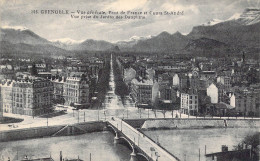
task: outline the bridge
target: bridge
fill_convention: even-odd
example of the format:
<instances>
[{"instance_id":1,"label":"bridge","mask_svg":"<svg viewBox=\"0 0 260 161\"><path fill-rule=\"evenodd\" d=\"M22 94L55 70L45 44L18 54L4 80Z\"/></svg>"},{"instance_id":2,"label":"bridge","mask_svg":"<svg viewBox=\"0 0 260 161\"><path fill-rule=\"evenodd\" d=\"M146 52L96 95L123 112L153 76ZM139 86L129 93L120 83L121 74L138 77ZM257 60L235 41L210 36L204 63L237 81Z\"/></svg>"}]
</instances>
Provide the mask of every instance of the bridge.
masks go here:
<instances>
[{"instance_id":1,"label":"bridge","mask_svg":"<svg viewBox=\"0 0 260 161\"><path fill-rule=\"evenodd\" d=\"M114 119L108 121L108 127L112 128L115 134L114 143L122 143L124 142L128 144L131 148L132 152L130 161L135 161L139 160L136 158L142 158L142 160L153 161L179 161L179 159L164 149L159 145L142 133L128 124L123 120L118 118L112 118Z\"/></svg>"}]
</instances>

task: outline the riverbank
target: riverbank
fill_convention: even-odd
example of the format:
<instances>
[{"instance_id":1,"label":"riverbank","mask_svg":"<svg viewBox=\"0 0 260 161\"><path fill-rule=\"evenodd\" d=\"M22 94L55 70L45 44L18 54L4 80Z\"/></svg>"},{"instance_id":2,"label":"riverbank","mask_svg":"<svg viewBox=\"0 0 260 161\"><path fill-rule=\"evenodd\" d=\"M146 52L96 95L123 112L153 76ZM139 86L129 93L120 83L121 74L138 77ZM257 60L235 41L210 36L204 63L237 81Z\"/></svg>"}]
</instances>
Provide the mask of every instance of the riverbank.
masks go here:
<instances>
[{"instance_id":1,"label":"riverbank","mask_svg":"<svg viewBox=\"0 0 260 161\"><path fill-rule=\"evenodd\" d=\"M213 128L260 128L260 119L201 119L203 118L195 119L179 119L181 118L175 119L166 119L162 118L160 119L129 119L123 120L128 124L134 128L145 130L149 130L172 129L192 129ZM45 126L30 128L26 128L14 130L8 130L0 132L0 140L1 142L5 141L18 140L43 137L60 136L75 135L87 133L92 132L97 132L102 131L107 125L107 121L91 121L89 122L85 122L67 125L63 125Z\"/></svg>"},{"instance_id":2,"label":"riverbank","mask_svg":"<svg viewBox=\"0 0 260 161\"><path fill-rule=\"evenodd\" d=\"M80 135L70 136L53 137L37 138L33 139L23 140L4 142L0 142L0 155L1 161L7 161L9 157L11 161L19 161L23 160L26 155L29 160L36 160L40 161L39 157L40 158L44 158L49 157L56 161L60 161L60 153L62 150L62 158L65 160L77 160L77 158L86 161L92 160L93 161L122 161L129 161L131 151L124 145L120 144L114 145L114 134L110 132L93 132Z\"/></svg>"},{"instance_id":3,"label":"riverbank","mask_svg":"<svg viewBox=\"0 0 260 161\"><path fill-rule=\"evenodd\" d=\"M0 142L29 139L36 138L48 137L57 136L62 136L75 135L87 133L104 131L103 130L105 126L106 127L107 122L98 121L94 121L92 122L88 122L69 125L45 126L32 128L30 128L21 129L6 131L0 132Z\"/></svg>"},{"instance_id":4,"label":"riverbank","mask_svg":"<svg viewBox=\"0 0 260 161\"><path fill-rule=\"evenodd\" d=\"M196 160L205 161L207 160L204 154L216 153L221 151L222 145L226 145L229 151L232 151L234 147L238 145L246 136L254 134L259 131L259 128L208 128L204 129L172 129L162 130L164 129L158 130L147 130L141 131L146 135L166 149L177 157L183 161L192 161Z\"/></svg>"},{"instance_id":5,"label":"riverbank","mask_svg":"<svg viewBox=\"0 0 260 161\"><path fill-rule=\"evenodd\" d=\"M260 119L156 119L152 119L150 120L146 120L141 127L141 129L192 129L211 128L260 128Z\"/></svg>"}]
</instances>

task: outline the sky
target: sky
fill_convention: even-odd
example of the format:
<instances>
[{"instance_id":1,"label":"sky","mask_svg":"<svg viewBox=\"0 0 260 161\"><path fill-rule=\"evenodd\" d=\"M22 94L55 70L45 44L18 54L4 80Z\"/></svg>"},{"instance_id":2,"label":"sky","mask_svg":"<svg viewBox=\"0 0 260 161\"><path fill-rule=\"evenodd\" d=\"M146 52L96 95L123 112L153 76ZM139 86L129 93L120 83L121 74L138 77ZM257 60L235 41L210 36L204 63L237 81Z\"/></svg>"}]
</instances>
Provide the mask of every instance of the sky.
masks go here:
<instances>
[{"instance_id":1,"label":"sky","mask_svg":"<svg viewBox=\"0 0 260 161\"><path fill-rule=\"evenodd\" d=\"M49 40L64 39L68 38L78 41L89 39L102 40L113 42L121 40L128 40L134 36L144 36L157 35L162 32L166 31L172 34L178 31L184 34L189 33L192 29L192 27L202 24L214 19L226 20L235 14L242 13L245 8L252 7L260 8L260 0L177 0L0 0L0 27L7 27L20 26L28 28L40 36ZM84 11L118 11L119 13L122 11L148 12L144 19L136 20L122 19L124 20L112 19L107 20L101 19L79 19L71 18L71 14L62 14L58 15L48 14L32 14L31 10L69 10L69 13L79 10ZM176 11L183 11L183 15L150 15L151 10L153 12Z\"/></svg>"}]
</instances>

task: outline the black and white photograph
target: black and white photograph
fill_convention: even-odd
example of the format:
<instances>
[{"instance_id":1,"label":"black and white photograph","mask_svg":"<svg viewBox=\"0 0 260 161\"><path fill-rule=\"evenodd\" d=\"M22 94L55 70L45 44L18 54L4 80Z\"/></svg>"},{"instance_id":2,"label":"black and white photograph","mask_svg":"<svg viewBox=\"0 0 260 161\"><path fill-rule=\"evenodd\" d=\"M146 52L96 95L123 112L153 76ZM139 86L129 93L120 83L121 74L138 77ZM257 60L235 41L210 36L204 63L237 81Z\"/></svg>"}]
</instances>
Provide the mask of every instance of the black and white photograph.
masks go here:
<instances>
[{"instance_id":1,"label":"black and white photograph","mask_svg":"<svg viewBox=\"0 0 260 161\"><path fill-rule=\"evenodd\" d=\"M259 161L260 146L260 0L89 0L0 0L0 161Z\"/></svg>"}]
</instances>

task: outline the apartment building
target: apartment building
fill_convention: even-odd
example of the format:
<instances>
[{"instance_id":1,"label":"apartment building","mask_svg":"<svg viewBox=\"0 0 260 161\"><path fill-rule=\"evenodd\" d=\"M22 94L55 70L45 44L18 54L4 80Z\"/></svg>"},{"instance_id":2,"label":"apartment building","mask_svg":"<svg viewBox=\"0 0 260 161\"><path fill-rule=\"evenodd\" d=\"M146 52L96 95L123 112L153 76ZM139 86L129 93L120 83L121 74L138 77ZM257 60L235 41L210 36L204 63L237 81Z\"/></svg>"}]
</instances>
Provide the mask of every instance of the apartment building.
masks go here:
<instances>
[{"instance_id":1,"label":"apartment building","mask_svg":"<svg viewBox=\"0 0 260 161\"><path fill-rule=\"evenodd\" d=\"M211 103L215 103L215 104L219 102L219 92L217 87L213 82L207 89L207 97L208 95L211 99Z\"/></svg>"},{"instance_id":2,"label":"apartment building","mask_svg":"<svg viewBox=\"0 0 260 161\"><path fill-rule=\"evenodd\" d=\"M221 76L217 77L217 83L219 83L223 85L226 90L230 89L231 87L231 77L225 76Z\"/></svg>"},{"instance_id":3,"label":"apartment building","mask_svg":"<svg viewBox=\"0 0 260 161\"><path fill-rule=\"evenodd\" d=\"M147 80L143 79L141 80L133 79L131 82L131 95L134 100L135 101L137 105L144 104L152 104L155 100L155 99L158 95L159 86L157 82L154 83L153 80Z\"/></svg>"},{"instance_id":4,"label":"apartment building","mask_svg":"<svg viewBox=\"0 0 260 161\"><path fill-rule=\"evenodd\" d=\"M17 114L34 116L36 115L40 115L51 111L52 107L53 91L53 84L49 80L37 77L30 77L32 78L15 81L14 81L12 85L12 113Z\"/></svg>"},{"instance_id":5,"label":"apartment building","mask_svg":"<svg viewBox=\"0 0 260 161\"><path fill-rule=\"evenodd\" d=\"M12 113L12 86L13 82L10 80L7 81L3 84L1 84L1 95L2 105L1 103L2 107L2 112Z\"/></svg>"},{"instance_id":6,"label":"apartment building","mask_svg":"<svg viewBox=\"0 0 260 161\"><path fill-rule=\"evenodd\" d=\"M63 95L64 89L63 91L64 82L63 78L61 79L55 79L50 81L53 83L54 90L53 93L54 103L58 103L62 104L64 103L64 99Z\"/></svg>"},{"instance_id":7,"label":"apartment building","mask_svg":"<svg viewBox=\"0 0 260 161\"><path fill-rule=\"evenodd\" d=\"M186 93L187 92L181 93L181 105L180 107L183 113L187 114L191 114L196 115L194 114L198 112L198 95L195 90L190 90L190 91Z\"/></svg>"},{"instance_id":8,"label":"apartment building","mask_svg":"<svg viewBox=\"0 0 260 161\"><path fill-rule=\"evenodd\" d=\"M67 77L66 81L64 82L63 91L64 89L63 94L65 101L65 105L70 105L81 106L88 106L89 104L89 84L86 78L80 77Z\"/></svg>"},{"instance_id":9,"label":"apartment building","mask_svg":"<svg viewBox=\"0 0 260 161\"><path fill-rule=\"evenodd\" d=\"M235 110L242 115L251 116L255 116L259 115L259 107L256 106L256 98L255 94L251 93L244 94L242 93L233 93L231 97L230 98L230 105L236 108L235 109Z\"/></svg>"}]
</instances>

